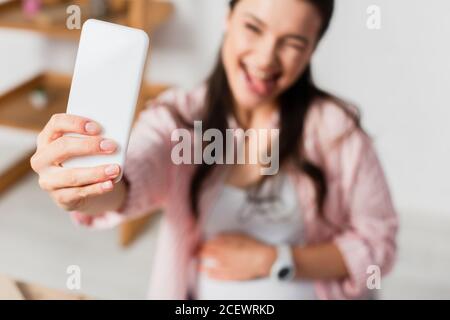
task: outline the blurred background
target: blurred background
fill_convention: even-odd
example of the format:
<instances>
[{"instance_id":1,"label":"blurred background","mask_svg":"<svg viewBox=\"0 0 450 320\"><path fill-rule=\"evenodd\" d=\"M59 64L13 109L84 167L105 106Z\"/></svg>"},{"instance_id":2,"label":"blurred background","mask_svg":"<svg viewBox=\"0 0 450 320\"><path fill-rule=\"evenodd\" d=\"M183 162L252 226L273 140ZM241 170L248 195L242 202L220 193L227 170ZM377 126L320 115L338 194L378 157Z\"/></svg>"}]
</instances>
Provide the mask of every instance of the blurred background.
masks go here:
<instances>
[{"instance_id":1,"label":"blurred background","mask_svg":"<svg viewBox=\"0 0 450 320\"><path fill-rule=\"evenodd\" d=\"M151 36L151 53L139 106L168 87L177 86L189 89L200 83L207 75L220 45L227 8L227 0L88 0L70 1L54 0L30 1L0 0L0 282L11 279L29 294L49 296L66 293L67 266L79 265L82 273L82 287L68 298L84 296L101 299L143 299L145 295L152 263L152 255L161 216L135 221L116 230L92 232L74 227L65 212L57 208L38 186L37 177L30 172L28 160L34 150L36 134L52 113L65 111L80 30L68 30L65 26L67 5L80 4L83 20L93 17L145 29ZM373 137L386 172L400 217L399 254L395 270L383 280L379 296L383 299L450 299L450 186L448 182L450 157L450 87L450 42L450 2L445 0L346 0L337 2L337 10L330 30L317 52L313 64L316 81L323 88L358 105L362 112L363 125ZM367 27L369 5L377 5L381 11L381 28L373 30Z\"/></svg>"}]
</instances>

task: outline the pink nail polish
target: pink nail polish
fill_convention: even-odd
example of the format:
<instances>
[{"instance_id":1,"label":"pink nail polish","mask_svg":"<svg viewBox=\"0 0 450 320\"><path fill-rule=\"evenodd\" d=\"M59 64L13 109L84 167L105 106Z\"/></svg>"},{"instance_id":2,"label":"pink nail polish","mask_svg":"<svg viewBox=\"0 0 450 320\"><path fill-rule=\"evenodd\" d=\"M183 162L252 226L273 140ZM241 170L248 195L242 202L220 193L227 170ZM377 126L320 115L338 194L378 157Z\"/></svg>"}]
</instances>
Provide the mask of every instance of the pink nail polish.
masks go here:
<instances>
[{"instance_id":1,"label":"pink nail polish","mask_svg":"<svg viewBox=\"0 0 450 320\"><path fill-rule=\"evenodd\" d=\"M110 140L102 140L100 144L100 146L101 150L106 151L114 151L116 149L116 145L114 141Z\"/></svg>"},{"instance_id":2,"label":"pink nail polish","mask_svg":"<svg viewBox=\"0 0 450 320\"><path fill-rule=\"evenodd\" d=\"M109 176L114 176L118 174L119 172L119 167L116 165L111 165L105 168L105 174Z\"/></svg>"},{"instance_id":3,"label":"pink nail polish","mask_svg":"<svg viewBox=\"0 0 450 320\"><path fill-rule=\"evenodd\" d=\"M94 123L93 122L89 122L85 124L85 128L86 132L93 134L97 133L99 130L98 126Z\"/></svg>"}]
</instances>

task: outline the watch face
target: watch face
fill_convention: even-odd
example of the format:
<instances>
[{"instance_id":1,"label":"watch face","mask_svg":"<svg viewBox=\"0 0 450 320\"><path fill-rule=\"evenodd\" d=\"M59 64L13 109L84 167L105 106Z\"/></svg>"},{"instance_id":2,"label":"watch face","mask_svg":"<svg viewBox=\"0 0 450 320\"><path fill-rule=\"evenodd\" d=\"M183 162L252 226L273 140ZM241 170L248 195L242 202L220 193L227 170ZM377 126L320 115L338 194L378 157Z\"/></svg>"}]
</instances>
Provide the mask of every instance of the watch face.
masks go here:
<instances>
[{"instance_id":1,"label":"watch face","mask_svg":"<svg viewBox=\"0 0 450 320\"><path fill-rule=\"evenodd\" d=\"M278 273L278 278L281 280L288 280L292 279L293 273L293 269L290 267L284 267L280 269Z\"/></svg>"}]
</instances>

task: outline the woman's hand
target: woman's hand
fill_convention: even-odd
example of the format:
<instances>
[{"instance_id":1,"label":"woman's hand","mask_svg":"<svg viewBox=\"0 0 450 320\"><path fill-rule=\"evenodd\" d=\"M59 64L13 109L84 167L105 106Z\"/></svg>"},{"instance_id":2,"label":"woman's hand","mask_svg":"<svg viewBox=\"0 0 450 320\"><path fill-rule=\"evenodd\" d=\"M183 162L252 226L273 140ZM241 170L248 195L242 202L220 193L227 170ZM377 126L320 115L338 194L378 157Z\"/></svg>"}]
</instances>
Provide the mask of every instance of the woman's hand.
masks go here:
<instances>
[{"instance_id":1,"label":"woman's hand","mask_svg":"<svg viewBox=\"0 0 450 320\"><path fill-rule=\"evenodd\" d=\"M200 264L199 268L201 272L205 272L209 277L217 280L242 281L268 276L272 265L276 258L276 249L273 247L259 241L244 234L229 233L227 234L222 234L202 244L199 251Z\"/></svg>"},{"instance_id":2,"label":"woman's hand","mask_svg":"<svg viewBox=\"0 0 450 320\"><path fill-rule=\"evenodd\" d=\"M62 168L61 163L73 157L91 155L111 154L115 152L117 146L113 141L104 139L100 136L101 128L97 123L78 116L63 114L57 114L52 117L38 137L37 142L37 149L31 160L31 167L39 176L39 183L41 188L49 193L57 205L67 211L82 210L88 206L89 200L112 191L114 187L113 181L120 173L120 166L112 164L91 168ZM83 137L75 137L65 136L64 133L76 133L84 135Z\"/></svg>"}]
</instances>

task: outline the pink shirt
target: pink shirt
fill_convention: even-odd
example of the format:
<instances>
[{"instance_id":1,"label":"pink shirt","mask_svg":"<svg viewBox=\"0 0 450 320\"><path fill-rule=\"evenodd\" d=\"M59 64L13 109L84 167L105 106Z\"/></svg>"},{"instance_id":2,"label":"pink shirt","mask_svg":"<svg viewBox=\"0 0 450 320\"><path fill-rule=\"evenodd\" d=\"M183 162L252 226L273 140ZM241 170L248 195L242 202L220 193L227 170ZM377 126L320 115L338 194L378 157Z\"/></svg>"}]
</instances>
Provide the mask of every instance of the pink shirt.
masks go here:
<instances>
[{"instance_id":1,"label":"pink shirt","mask_svg":"<svg viewBox=\"0 0 450 320\"><path fill-rule=\"evenodd\" d=\"M295 182L305 228L306 243L311 245L331 241L335 243L343 256L350 274L346 279L314 282L316 296L321 299L348 299L364 297L367 293L368 266L375 265L380 267L383 275L390 271L395 259L398 222L384 174L370 138L358 129L336 141L352 128L352 120L331 101L317 100L310 110L305 123L304 146L307 157L326 171L328 193L325 205L326 218L344 231L337 231L319 218L316 211L314 187L310 179L298 170L287 169ZM131 136L124 173L130 185L126 201L121 212L108 212L95 219L91 227L98 229L115 227L126 219L139 217L161 207L165 210L154 259L153 273L150 282L149 299L186 299L191 261L200 237L200 232L205 213L209 211L223 185L224 167L219 166L208 180L200 205L201 215L198 222L194 219L190 208L189 195L191 177L195 169L194 165L174 165L171 159L171 133L180 125L169 109L174 108L187 119L195 119L204 104L205 86L188 93L178 90L170 90L151 103L140 115ZM230 121L230 127L235 126L235 121Z\"/></svg>"}]
</instances>

